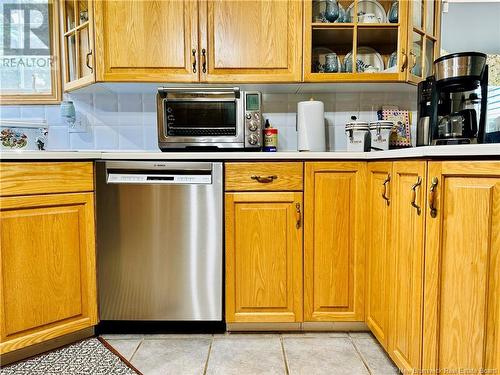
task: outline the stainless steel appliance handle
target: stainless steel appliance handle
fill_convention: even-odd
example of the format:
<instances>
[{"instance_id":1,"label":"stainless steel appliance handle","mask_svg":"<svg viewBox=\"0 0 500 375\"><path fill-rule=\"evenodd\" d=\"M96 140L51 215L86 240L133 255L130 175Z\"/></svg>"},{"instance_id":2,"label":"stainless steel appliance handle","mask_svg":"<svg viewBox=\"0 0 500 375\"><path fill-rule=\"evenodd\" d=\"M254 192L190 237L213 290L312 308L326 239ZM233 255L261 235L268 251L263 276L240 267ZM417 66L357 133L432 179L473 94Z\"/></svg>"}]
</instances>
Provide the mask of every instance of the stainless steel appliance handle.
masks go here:
<instances>
[{"instance_id":1,"label":"stainless steel appliance handle","mask_svg":"<svg viewBox=\"0 0 500 375\"><path fill-rule=\"evenodd\" d=\"M168 170L206 170L211 171L213 168L213 163L209 162L178 162L156 161L136 161L107 160L105 163L106 169L138 169L149 170L153 169Z\"/></svg>"},{"instance_id":2,"label":"stainless steel appliance handle","mask_svg":"<svg viewBox=\"0 0 500 375\"><path fill-rule=\"evenodd\" d=\"M197 98L186 97L186 98L177 97L175 98L170 98L162 99L166 102L187 102L185 101L192 102L234 102L238 99L234 98L209 98L205 97Z\"/></svg>"},{"instance_id":3,"label":"stainless steel appliance handle","mask_svg":"<svg viewBox=\"0 0 500 375\"><path fill-rule=\"evenodd\" d=\"M215 94L224 94L233 93L236 97L240 97L240 87L159 87L158 92L167 94L165 93L169 93L167 92L178 93L201 94L199 95L208 94L212 95Z\"/></svg>"},{"instance_id":4,"label":"stainless steel appliance handle","mask_svg":"<svg viewBox=\"0 0 500 375\"><path fill-rule=\"evenodd\" d=\"M106 170L106 184L158 184L181 185L205 185L213 183L213 172L211 163L192 163L155 162L106 162L105 168Z\"/></svg>"}]
</instances>

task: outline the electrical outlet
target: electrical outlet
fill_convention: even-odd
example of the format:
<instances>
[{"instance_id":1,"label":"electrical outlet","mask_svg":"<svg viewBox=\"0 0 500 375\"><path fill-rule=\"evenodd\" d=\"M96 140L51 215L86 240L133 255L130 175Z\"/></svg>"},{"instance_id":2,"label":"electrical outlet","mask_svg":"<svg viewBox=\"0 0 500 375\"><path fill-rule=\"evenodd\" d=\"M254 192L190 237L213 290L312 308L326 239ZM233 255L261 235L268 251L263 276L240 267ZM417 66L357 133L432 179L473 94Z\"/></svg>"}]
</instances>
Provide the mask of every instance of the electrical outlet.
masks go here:
<instances>
[{"instance_id":1,"label":"electrical outlet","mask_svg":"<svg viewBox=\"0 0 500 375\"><path fill-rule=\"evenodd\" d=\"M72 124L68 124L68 132L71 133L87 133L89 129L88 128L88 121L86 117L77 112L76 115L76 119L74 123Z\"/></svg>"}]
</instances>

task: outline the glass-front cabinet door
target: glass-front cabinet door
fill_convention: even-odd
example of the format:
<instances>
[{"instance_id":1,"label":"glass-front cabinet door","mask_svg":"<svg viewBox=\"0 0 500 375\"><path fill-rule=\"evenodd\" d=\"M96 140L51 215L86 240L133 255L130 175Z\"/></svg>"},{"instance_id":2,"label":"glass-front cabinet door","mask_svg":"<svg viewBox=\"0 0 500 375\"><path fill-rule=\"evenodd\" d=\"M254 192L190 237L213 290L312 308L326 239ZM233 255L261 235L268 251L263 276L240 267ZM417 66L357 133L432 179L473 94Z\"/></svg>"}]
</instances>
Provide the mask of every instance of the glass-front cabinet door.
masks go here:
<instances>
[{"instance_id":1,"label":"glass-front cabinet door","mask_svg":"<svg viewBox=\"0 0 500 375\"><path fill-rule=\"evenodd\" d=\"M63 59L63 81L65 90L71 90L95 82L94 63L94 52L93 14L92 0L60 0Z\"/></svg>"},{"instance_id":2,"label":"glass-front cabinet door","mask_svg":"<svg viewBox=\"0 0 500 375\"><path fill-rule=\"evenodd\" d=\"M408 35L407 42L408 58L407 79L411 82L417 83L429 76L433 74L433 62L439 55L441 12L441 0L413 0L405 2L407 7L408 20L407 31Z\"/></svg>"}]
</instances>

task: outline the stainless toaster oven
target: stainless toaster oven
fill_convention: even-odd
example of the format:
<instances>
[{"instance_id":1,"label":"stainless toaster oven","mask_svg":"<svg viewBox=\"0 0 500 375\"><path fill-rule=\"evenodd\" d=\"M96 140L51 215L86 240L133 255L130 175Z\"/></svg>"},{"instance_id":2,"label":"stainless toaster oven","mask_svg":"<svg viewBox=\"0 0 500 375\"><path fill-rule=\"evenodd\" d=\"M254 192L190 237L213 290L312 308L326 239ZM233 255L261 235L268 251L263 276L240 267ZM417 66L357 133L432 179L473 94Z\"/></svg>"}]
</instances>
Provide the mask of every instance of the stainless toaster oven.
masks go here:
<instances>
[{"instance_id":1,"label":"stainless toaster oven","mask_svg":"<svg viewBox=\"0 0 500 375\"><path fill-rule=\"evenodd\" d=\"M242 91L238 88L216 87L208 87L172 88L164 87L158 89L157 102L158 145L162 151L185 149L199 150L236 149L255 150L261 148L263 123L262 116L261 93L254 91Z\"/></svg>"}]
</instances>

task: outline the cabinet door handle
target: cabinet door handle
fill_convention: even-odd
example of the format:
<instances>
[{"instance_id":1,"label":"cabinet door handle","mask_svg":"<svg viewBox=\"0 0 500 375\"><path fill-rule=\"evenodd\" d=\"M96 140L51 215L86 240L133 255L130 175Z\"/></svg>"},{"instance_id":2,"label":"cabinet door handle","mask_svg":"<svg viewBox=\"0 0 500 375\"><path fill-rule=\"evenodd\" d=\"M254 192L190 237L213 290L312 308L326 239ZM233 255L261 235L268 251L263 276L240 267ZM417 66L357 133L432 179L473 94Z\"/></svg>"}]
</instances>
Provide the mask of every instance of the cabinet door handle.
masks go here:
<instances>
[{"instance_id":1,"label":"cabinet door handle","mask_svg":"<svg viewBox=\"0 0 500 375\"><path fill-rule=\"evenodd\" d=\"M258 181L260 183L270 183L274 180L278 178L279 177L275 175L265 176L253 175L252 174L251 179Z\"/></svg>"},{"instance_id":2,"label":"cabinet door handle","mask_svg":"<svg viewBox=\"0 0 500 375\"><path fill-rule=\"evenodd\" d=\"M192 49L192 72L195 73L197 72L197 68L196 55L196 49Z\"/></svg>"},{"instance_id":3,"label":"cabinet door handle","mask_svg":"<svg viewBox=\"0 0 500 375\"><path fill-rule=\"evenodd\" d=\"M429 195L428 199L430 212L430 216L434 219L437 215L437 210L435 207L435 198L436 190L438 183L438 179L437 177L433 177L430 188L429 189Z\"/></svg>"},{"instance_id":4,"label":"cabinet door handle","mask_svg":"<svg viewBox=\"0 0 500 375\"><path fill-rule=\"evenodd\" d=\"M206 50L204 47L202 50L202 72L205 73L206 73L206 64L207 66L206 57Z\"/></svg>"},{"instance_id":5,"label":"cabinet door handle","mask_svg":"<svg viewBox=\"0 0 500 375\"><path fill-rule=\"evenodd\" d=\"M411 206L415 208L416 208L418 216L419 215L421 214L421 208L420 206L416 204L416 188L420 186L422 182L422 178L419 176L418 175L417 181L412 187L412 197Z\"/></svg>"},{"instance_id":6,"label":"cabinet door handle","mask_svg":"<svg viewBox=\"0 0 500 375\"><path fill-rule=\"evenodd\" d=\"M299 229L301 225L301 208L300 203L296 203L295 205L296 209L296 228Z\"/></svg>"},{"instance_id":7,"label":"cabinet door handle","mask_svg":"<svg viewBox=\"0 0 500 375\"><path fill-rule=\"evenodd\" d=\"M390 199L387 195L387 186L391 179L391 175L389 174L388 174L386 179L384 180L383 185L382 197L386 202L389 207L390 204Z\"/></svg>"},{"instance_id":8,"label":"cabinet door handle","mask_svg":"<svg viewBox=\"0 0 500 375\"><path fill-rule=\"evenodd\" d=\"M416 54L412 51L410 51L410 55L412 60L411 68L409 69L413 69L416 66L417 62L417 58Z\"/></svg>"},{"instance_id":9,"label":"cabinet door handle","mask_svg":"<svg viewBox=\"0 0 500 375\"><path fill-rule=\"evenodd\" d=\"M93 68L90 64L90 58L92 55L93 51L91 50L89 50L91 51L86 54L86 65L91 71L93 74Z\"/></svg>"},{"instance_id":10,"label":"cabinet door handle","mask_svg":"<svg viewBox=\"0 0 500 375\"><path fill-rule=\"evenodd\" d=\"M408 57L406 53L406 52L403 51L402 55L401 72L404 72L405 68L406 69L408 61Z\"/></svg>"}]
</instances>

